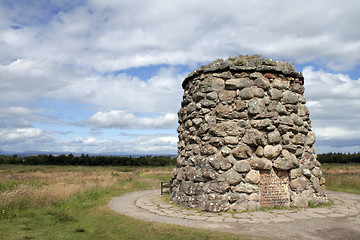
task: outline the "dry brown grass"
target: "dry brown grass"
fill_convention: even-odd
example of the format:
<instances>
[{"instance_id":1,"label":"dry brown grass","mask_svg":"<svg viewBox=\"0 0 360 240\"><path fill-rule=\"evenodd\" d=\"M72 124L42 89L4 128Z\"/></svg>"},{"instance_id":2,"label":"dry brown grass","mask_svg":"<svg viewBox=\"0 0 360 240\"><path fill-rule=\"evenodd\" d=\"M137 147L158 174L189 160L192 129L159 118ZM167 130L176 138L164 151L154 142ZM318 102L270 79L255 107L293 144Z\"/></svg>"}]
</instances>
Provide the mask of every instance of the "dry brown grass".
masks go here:
<instances>
[{"instance_id":1,"label":"dry brown grass","mask_svg":"<svg viewBox=\"0 0 360 240\"><path fill-rule=\"evenodd\" d=\"M339 191L354 193L360 194L360 164L322 164L322 171L326 180L326 186L328 190Z\"/></svg>"},{"instance_id":2,"label":"dry brown grass","mask_svg":"<svg viewBox=\"0 0 360 240\"><path fill-rule=\"evenodd\" d=\"M138 172L139 175L143 177L150 178L157 180L164 181L169 181L173 177L172 172L172 167L153 167L151 168L146 168L139 171Z\"/></svg>"},{"instance_id":3,"label":"dry brown grass","mask_svg":"<svg viewBox=\"0 0 360 240\"><path fill-rule=\"evenodd\" d=\"M132 173L115 172L110 170L105 171L96 171L92 172L88 171L80 172L57 172L45 173L40 171L19 173L4 173L0 174L0 183L4 184L9 183L13 183L12 187L4 191L0 191L0 208L23 208L27 206L42 206L48 204L52 204L70 197L72 195L91 188L109 188L114 186L120 181L124 181L128 180L132 177ZM126 190L126 183L124 187ZM130 184L128 187L131 188Z\"/></svg>"}]
</instances>

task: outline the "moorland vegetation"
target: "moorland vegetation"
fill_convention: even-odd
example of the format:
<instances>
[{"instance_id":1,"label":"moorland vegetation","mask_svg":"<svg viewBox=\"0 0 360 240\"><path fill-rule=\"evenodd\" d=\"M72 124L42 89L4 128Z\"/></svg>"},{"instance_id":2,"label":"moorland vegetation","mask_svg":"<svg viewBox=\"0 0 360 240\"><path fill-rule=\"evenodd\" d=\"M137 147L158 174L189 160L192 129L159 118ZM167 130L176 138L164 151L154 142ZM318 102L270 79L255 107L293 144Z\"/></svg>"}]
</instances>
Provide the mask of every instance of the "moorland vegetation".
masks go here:
<instances>
[{"instance_id":1,"label":"moorland vegetation","mask_svg":"<svg viewBox=\"0 0 360 240\"><path fill-rule=\"evenodd\" d=\"M125 216L117 214L109 209L107 205L112 197L121 195L127 192L160 187L160 181L169 181L172 177L172 170L176 163L175 158L150 156L144 157L99 157L62 155L54 156L39 155L30 157L12 156L0 156L0 239L145 239L246 239L241 236L234 234L200 230L165 224L141 221ZM326 180L326 186L328 190L340 191L360 194L360 164L356 154L344 154L341 159L351 159L352 163L343 164L337 163L326 163L322 164L321 169ZM56 160L52 162L44 162L44 159ZM80 159L88 159L82 163ZM339 156L337 153L329 156Z\"/></svg>"}]
</instances>

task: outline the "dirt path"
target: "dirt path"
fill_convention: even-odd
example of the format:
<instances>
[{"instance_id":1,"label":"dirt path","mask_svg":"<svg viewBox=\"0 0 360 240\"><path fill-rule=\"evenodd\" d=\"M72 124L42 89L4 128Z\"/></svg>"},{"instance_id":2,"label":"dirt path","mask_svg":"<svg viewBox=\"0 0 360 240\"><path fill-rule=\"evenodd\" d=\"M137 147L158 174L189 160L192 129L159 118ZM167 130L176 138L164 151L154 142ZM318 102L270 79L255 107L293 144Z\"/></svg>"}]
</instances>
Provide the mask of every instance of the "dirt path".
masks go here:
<instances>
[{"instance_id":1,"label":"dirt path","mask_svg":"<svg viewBox=\"0 0 360 240\"><path fill-rule=\"evenodd\" d=\"M194 210L190 210L174 206L163 201L158 190L141 191L129 193L122 196L113 198L109 204L109 207L118 213L126 215L142 220L181 225L188 227L238 233L254 239L264 238L287 239L360 239L360 195L328 191L327 193L329 198L334 200L334 204L330 207L302 209L261 211L232 214L226 213L221 214L201 212Z\"/></svg>"}]
</instances>

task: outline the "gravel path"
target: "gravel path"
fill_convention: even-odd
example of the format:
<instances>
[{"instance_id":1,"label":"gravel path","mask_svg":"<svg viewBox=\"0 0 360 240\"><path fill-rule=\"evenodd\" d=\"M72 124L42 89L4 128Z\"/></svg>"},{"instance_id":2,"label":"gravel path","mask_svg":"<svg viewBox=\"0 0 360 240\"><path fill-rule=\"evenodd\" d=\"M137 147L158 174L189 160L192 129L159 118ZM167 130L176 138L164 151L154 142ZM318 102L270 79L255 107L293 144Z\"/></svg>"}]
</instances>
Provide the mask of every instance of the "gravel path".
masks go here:
<instances>
[{"instance_id":1,"label":"gravel path","mask_svg":"<svg viewBox=\"0 0 360 240\"><path fill-rule=\"evenodd\" d=\"M313 208L303 209L279 210L258 211L232 214L228 213L217 214L217 213L200 212L179 207L164 202L160 194L159 190L148 190L129 193L112 199L108 206L116 212L142 220L181 225L188 227L238 233L255 239L265 237L279 239L356 239L360 239L360 195L328 191L327 194L330 199L334 200L334 204L330 207Z\"/></svg>"}]
</instances>

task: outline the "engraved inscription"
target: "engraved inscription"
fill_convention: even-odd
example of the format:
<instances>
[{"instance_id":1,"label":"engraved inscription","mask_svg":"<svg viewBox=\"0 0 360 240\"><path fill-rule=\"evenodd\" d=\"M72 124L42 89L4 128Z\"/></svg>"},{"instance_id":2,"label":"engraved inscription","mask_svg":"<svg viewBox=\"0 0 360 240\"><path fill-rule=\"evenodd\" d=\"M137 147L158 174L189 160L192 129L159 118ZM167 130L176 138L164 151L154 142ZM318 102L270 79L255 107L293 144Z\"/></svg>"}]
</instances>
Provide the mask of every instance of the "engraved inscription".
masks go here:
<instances>
[{"instance_id":1,"label":"engraved inscription","mask_svg":"<svg viewBox=\"0 0 360 240\"><path fill-rule=\"evenodd\" d=\"M288 171L278 171L273 169L269 171L264 170L260 171L260 181L259 185L260 191L260 204L262 207L285 206L289 206L290 200L290 194L288 190L289 184L289 175Z\"/></svg>"}]
</instances>

